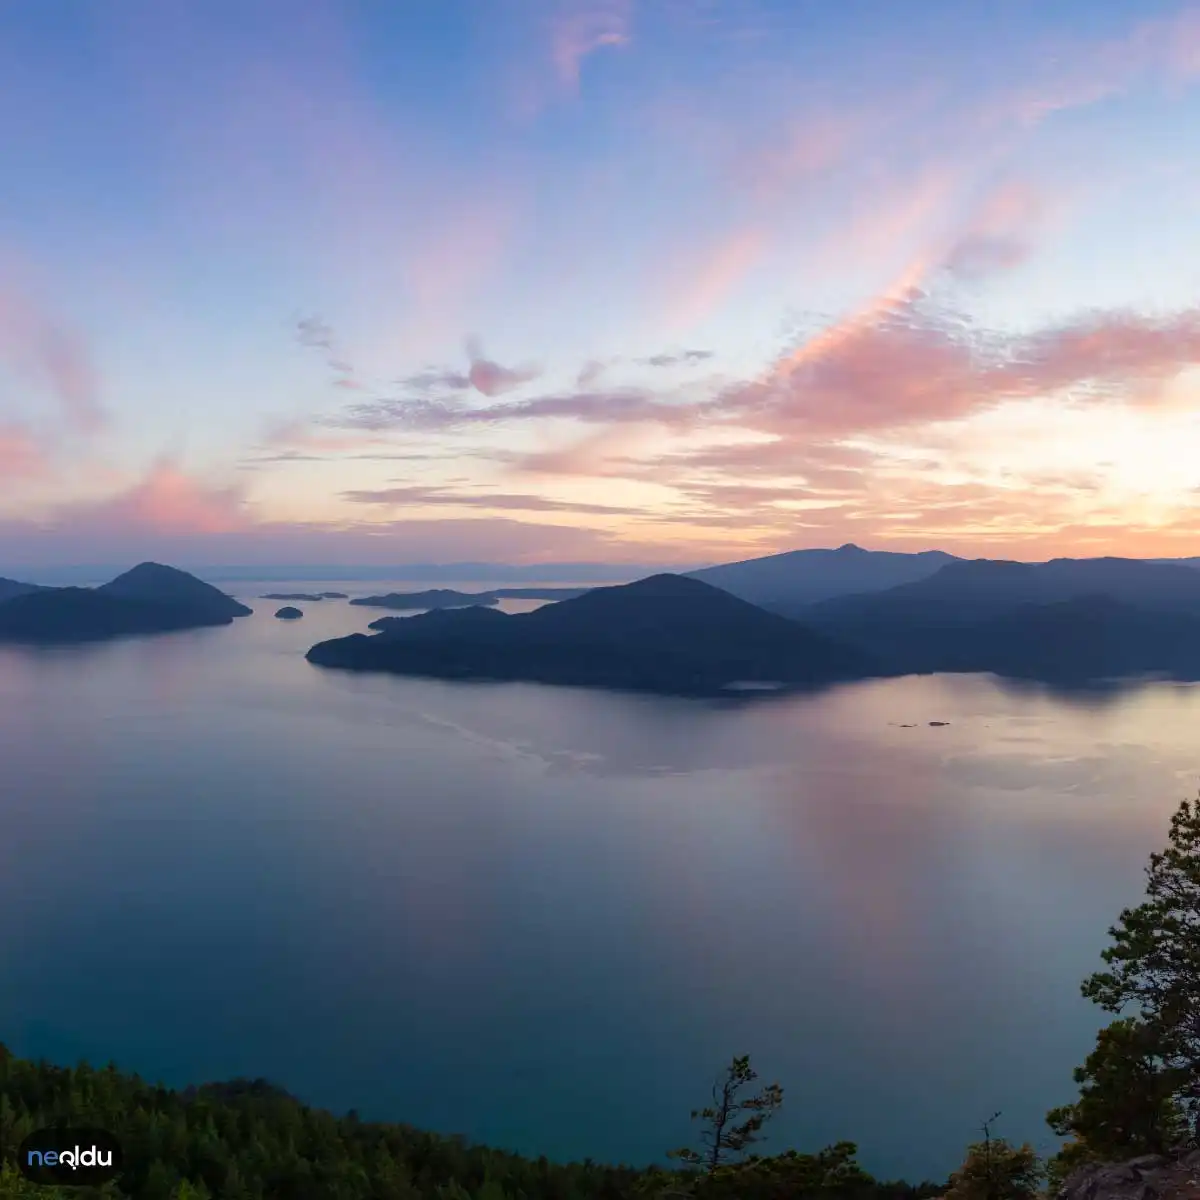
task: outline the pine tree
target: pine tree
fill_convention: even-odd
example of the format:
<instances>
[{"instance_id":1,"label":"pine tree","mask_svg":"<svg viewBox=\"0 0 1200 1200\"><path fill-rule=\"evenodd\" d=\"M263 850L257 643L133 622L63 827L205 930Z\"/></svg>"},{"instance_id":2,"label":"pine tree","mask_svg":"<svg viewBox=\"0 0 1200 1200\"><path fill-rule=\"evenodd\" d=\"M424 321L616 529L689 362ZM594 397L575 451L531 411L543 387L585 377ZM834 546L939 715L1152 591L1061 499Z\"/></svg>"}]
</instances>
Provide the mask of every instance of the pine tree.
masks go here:
<instances>
[{"instance_id":1,"label":"pine tree","mask_svg":"<svg viewBox=\"0 0 1200 1200\"><path fill-rule=\"evenodd\" d=\"M1077 1102L1048 1112L1046 1120L1057 1135L1075 1139L1063 1153L1073 1164L1088 1160L1118 1160L1146 1154L1161 1154L1180 1142L1186 1133L1186 1118L1176 1098L1184 1079L1182 1070L1165 1067L1157 1030L1140 1019L1126 1018L1110 1024L1098 1034L1096 1047L1073 1076L1082 1088Z\"/></svg>"},{"instance_id":2,"label":"pine tree","mask_svg":"<svg viewBox=\"0 0 1200 1200\"><path fill-rule=\"evenodd\" d=\"M1145 1028L1152 1031L1161 1065L1176 1082L1179 1097L1194 1120L1200 1113L1200 802L1184 801L1172 818L1168 849L1152 855L1147 870L1147 900L1136 908L1123 910L1118 924L1108 932L1113 942L1101 955L1110 969L1093 974L1083 985L1083 994L1110 1012L1121 1014L1132 1007Z\"/></svg>"},{"instance_id":3,"label":"pine tree","mask_svg":"<svg viewBox=\"0 0 1200 1200\"><path fill-rule=\"evenodd\" d=\"M704 1147L699 1151L685 1147L671 1152L670 1157L701 1170L711 1179L721 1168L739 1162L752 1146L762 1140L762 1127L782 1104L783 1090L778 1084L771 1084L754 1095L742 1098L741 1091L758 1078L747 1056L733 1058L724 1076L713 1085L713 1104L703 1109L691 1111L692 1120L700 1119L707 1125L700 1137Z\"/></svg>"}]
</instances>

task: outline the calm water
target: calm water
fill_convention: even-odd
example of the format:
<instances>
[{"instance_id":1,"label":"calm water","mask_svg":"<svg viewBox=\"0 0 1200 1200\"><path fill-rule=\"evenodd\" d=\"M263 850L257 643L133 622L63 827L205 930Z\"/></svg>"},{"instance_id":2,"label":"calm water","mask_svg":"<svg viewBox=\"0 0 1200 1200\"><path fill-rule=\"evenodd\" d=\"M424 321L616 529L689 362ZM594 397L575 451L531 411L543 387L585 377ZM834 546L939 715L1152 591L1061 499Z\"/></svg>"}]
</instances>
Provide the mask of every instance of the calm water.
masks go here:
<instances>
[{"instance_id":1,"label":"calm water","mask_svg":"<svg viewBox=\"0 0 1200 1200\"><path fill-rule=\"evenodd\" d=\"M745 1052L787 1091L771 1144L812 1148L843 1137L858 1141L870 1170L915 1178L947 1174L982 1119L1001 1109L1000 1133L1050 1148L1043 1111L1073 1096L1071 1077L1102 1017L1077 994L1122 906L1140 898L1145 857L1164 842L1170 813L1200 777L1200 690L1158 684L1102 700L1076 701L971 676L891 680L750 707L513 685L468 685L326 673L302 661L314 640L365 627L379 612L325 600L296 623L277 622L259 593L337 587L273 584L231 588L258 610L232 627L56 653L0 649L0 1038L22 1054L116 1062L171 1084L262 1074L318 1105L413 1123L547 1156L650 1161L689 1137L687 1114L731 1055Z\"/></svg>"}]
</instances>

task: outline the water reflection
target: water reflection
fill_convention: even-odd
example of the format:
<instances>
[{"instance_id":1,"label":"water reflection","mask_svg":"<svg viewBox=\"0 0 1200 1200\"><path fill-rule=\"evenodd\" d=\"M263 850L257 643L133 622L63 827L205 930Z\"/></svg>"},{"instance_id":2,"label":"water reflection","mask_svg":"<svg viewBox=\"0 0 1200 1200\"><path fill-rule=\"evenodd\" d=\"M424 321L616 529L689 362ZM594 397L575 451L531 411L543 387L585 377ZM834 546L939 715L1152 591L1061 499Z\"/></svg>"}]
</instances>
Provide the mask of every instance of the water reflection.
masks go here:
<instances>
[{"instance_id":1,"label":"water reflection","mask_svg":"<svg viewBox=\"0 0 1200 1200\"><path fill-rule=\"evenodd\" d=\"M58 653L0 651L0 820L0 1028L25 1053L109 1059L173 1083L237 1074L273 1076L313 1102L416 1122L550 1155L645 1160L682 1141L712 1068L747 1050L790 1092L777 1137L807 1145L850 1136L874 1170L914 1177L948 1172L982 1116L1003 1107L1006 1135L1045 1143L1044 1110L1066 1099L1099 1017L1077 994L1118 911L1140 894L1145 856L1163 842L1171 811L1194 787L1198 689L1166 684L1075 694L977 676L893 678L754 703L679 700L511 684L473 685L321 672L302 660L311 642L364 627L376 612L332 600L307 605L302 622L276 622L254 586L246 587L257 613L229 627Z\"/></svg>"}]
</instances>

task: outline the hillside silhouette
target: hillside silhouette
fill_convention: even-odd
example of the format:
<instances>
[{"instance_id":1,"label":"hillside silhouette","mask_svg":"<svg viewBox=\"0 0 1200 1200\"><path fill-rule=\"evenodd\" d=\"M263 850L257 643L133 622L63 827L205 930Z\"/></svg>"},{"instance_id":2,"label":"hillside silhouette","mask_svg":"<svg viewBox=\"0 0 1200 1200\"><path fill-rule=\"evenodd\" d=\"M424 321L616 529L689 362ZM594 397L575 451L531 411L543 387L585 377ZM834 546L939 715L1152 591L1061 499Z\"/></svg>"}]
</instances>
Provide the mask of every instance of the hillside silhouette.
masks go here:
<instances>
[{"instance_id":1,"label":"hillside silhouette","mask_svg":"<svg viewBox=\"0 0 1200 1200\"><path fill-rule=\"evenodd\" d=\"M597 588L526 614L507 615L490 608L446 609L390 622L375 636L358 634L317 644L308 652L309 661L321 666L456 678L489 678L690 694L720 694L736 683L777 684L786 687L864 677L880 669L870 656L695 579L662 573L627 585Z\"/></svg>"},{"instance_id":2,"label":"hillside silhouette","mask_svg":"<svg viewBox=\"0 0 1200 1200\"><path fill-rule=\"evenodd\" d=\"M252 611L210 585L180 570L154 563L144 563L96 588L67 587L57 588L32 587L0 600L0 637L2 641L40 643L86 642L133 635L158 633L231 623L235 619Z\"/></svg>"},{"instance_id":3,"label":"hillside silhouette","mask_svg":"<svg viewBox=\"0 0 1200 1200\"><path fill-rule=\"evenodd\" d=\"M838 596L878 591L926 578L947 564L959 561L955 556L936 550L911 553L866 550L853 544L847 544L835 549L802 549L690 571L687 576L719 587L741 598L770 609L796 608Z\"/></svg>"}]
</instances>

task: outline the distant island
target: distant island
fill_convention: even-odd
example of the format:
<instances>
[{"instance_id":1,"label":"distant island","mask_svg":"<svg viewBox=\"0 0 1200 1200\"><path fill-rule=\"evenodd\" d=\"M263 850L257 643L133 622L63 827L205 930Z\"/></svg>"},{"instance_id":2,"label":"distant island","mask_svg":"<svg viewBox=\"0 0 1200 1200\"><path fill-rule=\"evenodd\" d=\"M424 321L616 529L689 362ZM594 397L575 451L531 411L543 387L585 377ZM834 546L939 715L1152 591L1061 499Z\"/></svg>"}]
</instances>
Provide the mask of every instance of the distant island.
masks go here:
<instances>
[{"instance_id":1,"label":"distant island","mask_svg":"<svg viewBox=\"0 0 1200 1200\"><path fill-rule=\"evenodd\" d=\"M308 652L308 661L320 666L463 679L520 680L689 695L723 695L749 684L769 684L781 690L879 673L884 667L866 654L696 580L662 573L627 585L597 588L529 613L510 615L479 605L437 609L408 619L393 619L376 635L357 634L319 643Z\"/></svg>"},{"instance_id":2,"label":"distant island","mask_svg":"<svg viewBox=\"0 0 1200 1200\"><path fill-rule=\"evenodd\" d=\"M253 611L216 588L178 569L147 561L97 588L67 587L56 588L21 585L18 593L0 591L0 642L61 643L94 641L130 635L157 633L226 624Z\"/></svg>"},{"instance_id":3,"label":"distant island","mask_svg":"<svg viewBox=\"0 0 1200 1200\"><path fill-rule=\"evenodd\" d=\"M355 598L349 603L421 614L372 620L370 632L313 645L307 660L321 666L462 679L520 680L697 695L770 694L832 682L907 674L982 673L1072 687L1144 678L1200 681L1200 571L1189 562L1114 558L1056 559L1041 563L959 559L933 552L920 555L881 554L849 545L833 551L799 551L711 570L726 587L689 576L659 573L629 584L593 587L514 587L475 592L441 589ZM82 642L227 624L252 611L214 586L171 566L146 562L97 587L51 587L0 576L0 643ZM497 607L505 599L556 601L531 612L508 615ZM793 598L756 603L733 594L737 588ZM307 601L346 596L342 592L272 594ZM291 605L275 611L280 619L298 620L304 613ZM904 582L879 586L898 575Z\"/></svg>"},{"instance_id":4,"label":"distant island","mask_svg":"<svg viewBox=\"0 0 1200 1200\"><path fill-rule=\"evenodd\" d=\"M304 601L315 602L327 599L346 599L348 594L340 592L323 592L319 593L265 593L261 598L273 600Z\"/></svg>"},{"instance_id":5,"label":"distant island","mask_svg":"<svg viewBox=\"0 0 1200 1200\"><path fill-rule=\"evenodd\" d=\"M475 593L464 592L452 589L437 589L408 593L390 593L349 600L352 605L386 608L396 610L414 610L463 607L483 605L494 606L502 599L561 601L578 597L593 589L583 588L504 588Z\"/></svg>"},{"instance_id":6,"label":"distant island","mask_svg":"<svg viewBox=\"0 0 1200 1200\"><path fill-rule=\"evenodd\" d=\"M497 605L500 599L492 593L466 593L451 589L432 589L426 591L407 593L390 593L352 599L348 603L357 606L379 607L400 610L415 610L462 607L478 605Z\"/></svg>"}]
</instances>

